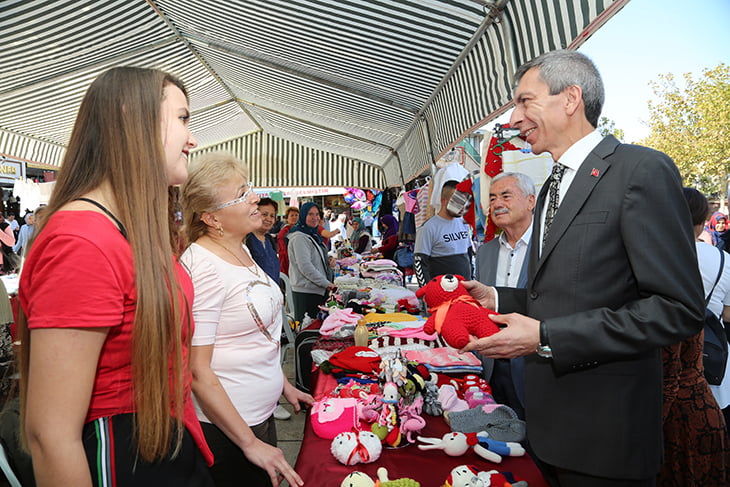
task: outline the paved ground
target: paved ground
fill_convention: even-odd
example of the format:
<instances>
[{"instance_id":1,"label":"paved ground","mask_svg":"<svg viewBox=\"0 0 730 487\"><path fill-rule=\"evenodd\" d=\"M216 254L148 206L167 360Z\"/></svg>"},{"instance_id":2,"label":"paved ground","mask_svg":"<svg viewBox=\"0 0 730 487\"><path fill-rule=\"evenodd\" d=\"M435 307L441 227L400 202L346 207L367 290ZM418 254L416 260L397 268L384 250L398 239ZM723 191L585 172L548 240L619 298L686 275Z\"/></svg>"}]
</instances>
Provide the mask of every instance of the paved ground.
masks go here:
<instances>
[{"instance_id":1,"label":"paved ground","mask_svg":"<svg viewBox=\"0 0 730 487\"><path fill-rule=\"evenodd\" d=\"M289 420L276 420L277 433L278 439L278 446L284 453L291 466L294 466L299 452L303 435L305 413L301 413L297 415L293 414ZM285 362L281 365L290 383L294 384L295 373L294 368L294 347L288 349ZM282 398L282 405L289 411L293 413L293 407ZM282 486L288 486L288 483L284 482Z\"/></svg>"}]
</instances>

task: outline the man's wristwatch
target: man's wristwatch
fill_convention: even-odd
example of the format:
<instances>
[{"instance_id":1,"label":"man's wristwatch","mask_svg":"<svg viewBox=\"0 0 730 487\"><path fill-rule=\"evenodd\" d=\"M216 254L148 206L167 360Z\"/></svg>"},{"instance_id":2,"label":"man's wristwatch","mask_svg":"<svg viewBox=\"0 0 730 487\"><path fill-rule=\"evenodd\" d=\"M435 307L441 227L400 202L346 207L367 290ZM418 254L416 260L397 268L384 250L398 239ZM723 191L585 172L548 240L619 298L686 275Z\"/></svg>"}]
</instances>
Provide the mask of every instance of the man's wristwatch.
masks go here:
<instances>
[{"instance_id":1,"label":"man's wristwatch","mask_svg":"<svg viewBox=\"0 0 730 487\"><path fill-rule=\"evenodd\" d=\"M539 328L540 340L536 352L540 357L549 359L553 357L552 350L549 344L548 336L546 327L544 322L540 322Z\"/></svg>"}]
</instances>

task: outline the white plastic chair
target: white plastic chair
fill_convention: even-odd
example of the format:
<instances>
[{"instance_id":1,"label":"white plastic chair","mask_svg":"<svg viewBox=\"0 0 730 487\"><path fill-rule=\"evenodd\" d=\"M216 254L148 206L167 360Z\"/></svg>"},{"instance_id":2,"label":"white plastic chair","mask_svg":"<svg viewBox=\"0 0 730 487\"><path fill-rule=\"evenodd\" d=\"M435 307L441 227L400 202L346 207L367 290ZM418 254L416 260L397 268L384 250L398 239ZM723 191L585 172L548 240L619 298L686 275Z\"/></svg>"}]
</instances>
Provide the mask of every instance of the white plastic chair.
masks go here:
<instances>
[{"instance_id":1,"label":"white plastic chair","mask_svg":"<svg viewBox=\"0 0 730 487\"><path fill-rule=\"evenodd\" d=\"M294 348L295 343L296 331L293 327L295 324L293 298L290 281L287 275L283 271L280 275L280 283L282 284L284 296L284 305L282 309L282 327L286 336L288 343L281 348L281 363L285 362L287 352L290 348Z\"/></svg>"}]
</instances>

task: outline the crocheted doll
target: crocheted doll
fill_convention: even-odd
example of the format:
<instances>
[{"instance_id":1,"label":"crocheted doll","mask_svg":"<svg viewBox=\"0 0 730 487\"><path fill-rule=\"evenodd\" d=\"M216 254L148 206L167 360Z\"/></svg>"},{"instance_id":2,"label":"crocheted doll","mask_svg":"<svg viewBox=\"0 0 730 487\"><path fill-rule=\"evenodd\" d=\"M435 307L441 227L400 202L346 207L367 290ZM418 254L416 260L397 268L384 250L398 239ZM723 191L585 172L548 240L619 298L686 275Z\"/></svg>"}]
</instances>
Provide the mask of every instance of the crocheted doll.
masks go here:
<instances>
[{"instance_id":1,"label":"crocheted doll","mask_svg":"<svg viewBox=\"0 0 730 487\"><path fill-rule=\"evenodd\" d=\"M420 487L420 483L410 478L404 478L392 480L388 479L388 472L386 468L380 467L377 471L378 478L375 480L371 479L368 475L362 472L355 471L347 475L339 487Z\"/></svg>"},{"instance_id":2,"label":"crocheted doll","mask_svg":"<svg viewBox=\"0 0 730 487\"><path fill-rule=\"evenodd\" d=\"M333 455L337 460L345 465L354 465L358 463L371 463L377 461L382 451L382 445L381 441L374 433L365 431L342 432L334 438L331 445L331 451Z\"/></svg>"},{"instance_id":3,"label":"crocheted doll","mask_svg":"<svg viewBox=\"0 0 730 487\"><path fill-rule=\"evenodd\" d=\"M441 438L417 437L422 444L417 445L420 450L429 450L436 449L443 450L448 456L461 456L471 449L479 456L494 463L501 463L503 456L521 456L525 455L525 450L518 442L505 442L493 440L489 438L487 432L471 433L450 432L446 434Z\"/></svg>"},{"instance_id":4,"label":"crocheted doll","mask_svg":"<svg viewBox=\"0 0 730 487\"><path fill-rule=\"evenodd\" d=\"M416 292L416 296L424 299L431 314L424 326L424 332L430 333L438 332L451 347L461 349L469 342L469 336L483 337L491 335L499 331L499 327L487 316L497 312L484 308L473 298L469 295L465 287L461 284L464 278L458 275L446 274L433 278Z\"/></svg>"},{"instance_id":5,"label":"crocheted doll","mask_svg":"<svg viewBox=\"0 0 730 487\"><path fill-rule=\"evenodd\" d=\"M461 465L453 468L442 487L528 487L528 483L523 479L514 475L510 472L498 472L497 470L483 471L478 471L476 467L472 465Z\"/></svg>"}]
</instances>

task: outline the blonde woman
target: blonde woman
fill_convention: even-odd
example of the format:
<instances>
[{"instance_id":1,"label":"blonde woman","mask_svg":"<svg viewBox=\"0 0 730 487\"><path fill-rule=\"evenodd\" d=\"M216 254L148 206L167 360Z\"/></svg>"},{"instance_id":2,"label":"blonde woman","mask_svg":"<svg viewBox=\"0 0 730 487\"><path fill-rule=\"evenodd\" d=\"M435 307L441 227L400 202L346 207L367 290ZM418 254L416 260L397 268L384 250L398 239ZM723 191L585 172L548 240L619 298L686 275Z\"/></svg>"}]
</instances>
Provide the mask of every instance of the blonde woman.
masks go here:
<instances>
[{"instance_id":1,"label":"blonde woman","mask_svg":"<svg viewBox=\"0 0 730 487\"><path fill-rule=\"evenodd\" d=\"M240 486L244 478L246 486L277 486L283 477L293 486L302 485L302 480L287 462L281 450L276 447L276 429L273 414L281 394L299 412L301 403L312 405L313 397L298 390L287 381L279 363L283 297L278 285L252 258L243 241L249 233L257 231L262 224L258 206L259 198L253 190L242 162L227 154L215 153L206 156L191 169L190 177L181 190L185 232L190 244L180 259L191 274L195 289L193 310L196 326L191 358L195 404L206 438L216 458L211 472L217 486Z\"/></svg>"},{"instance_id":2,"label":"blonde woman","mask_svg":"<svg viewBox=\"0 0 730 487\"><path fill-rule=\"evenodd\" d=\"M197 144L188 127L189 110L187 93L179 79L158 70L124 67L106 71L91 84L81 104L55 188L26 261L20 283L21 316L19 320L22 423L38 486L211 486L206 464L213 463L190 399L190 377L187 360L192 324L187 303L192 300L192 282L173 256L169 187L185 181L189 151Z\"/></svg>"}]
</instances>

